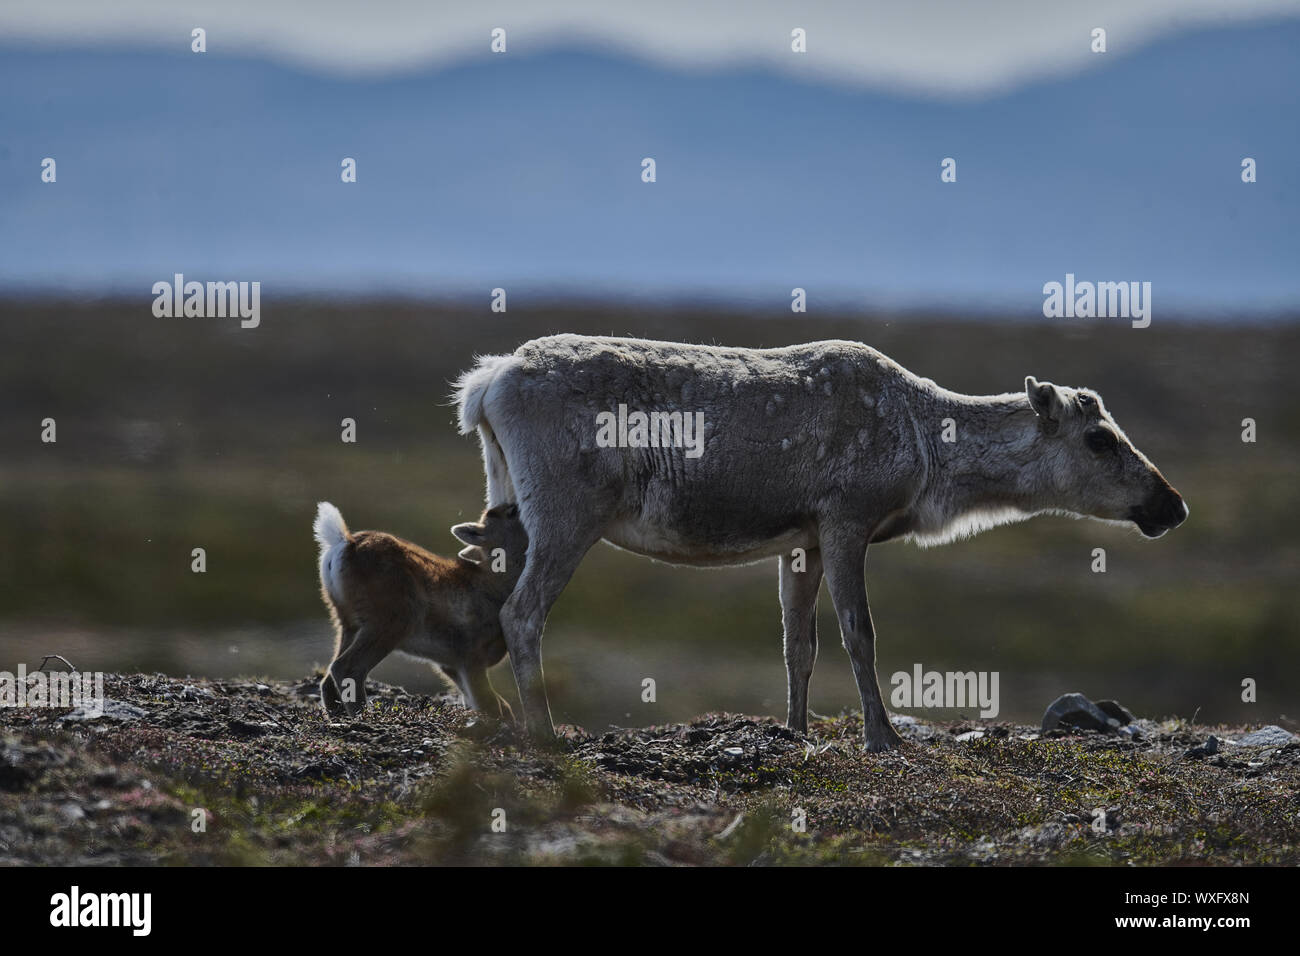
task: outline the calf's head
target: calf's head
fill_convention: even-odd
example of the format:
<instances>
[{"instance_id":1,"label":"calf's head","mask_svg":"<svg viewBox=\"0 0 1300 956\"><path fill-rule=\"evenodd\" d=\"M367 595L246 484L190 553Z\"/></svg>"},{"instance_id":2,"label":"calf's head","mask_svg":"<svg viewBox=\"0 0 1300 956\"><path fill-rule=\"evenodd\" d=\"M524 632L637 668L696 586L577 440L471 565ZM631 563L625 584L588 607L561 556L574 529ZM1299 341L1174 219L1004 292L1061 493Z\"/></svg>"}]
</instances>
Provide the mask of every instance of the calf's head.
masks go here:
<instances>
[{"instance_id":1,"label":"calf's head","mask_svg":"<svg viewBox=\"0 0 1300 956\"><path fill-rule=\"evenodd\" d=\"M512 503L499 505L485 511L478 522L468 522L455 525L450 529L454 535L468 546L460 552L460 556L475 561L491 561L497 548L504 551L506 570L516 578L523 568L528 542L527 534L519 518L518 506Z\"/></svg>"},{"instance_id":2,"label":"calf's head","mask_svg":"<svg viewBox=\"0 0 1300 956\"><path fill-rule=\"evenodd\" d=\"M1156 538L1183 523L1190 511L1184 501L1154 465L1131 442L1107 412L1098 394L1090 390L1061 387L1027 376L1025 383L1028 400L1038 420L1041 437L1034 466L1039 470L1039 482L1052 490L1053 506L1100 519L1133 523L1147 538Z\"/></svg>"}]
</instances>

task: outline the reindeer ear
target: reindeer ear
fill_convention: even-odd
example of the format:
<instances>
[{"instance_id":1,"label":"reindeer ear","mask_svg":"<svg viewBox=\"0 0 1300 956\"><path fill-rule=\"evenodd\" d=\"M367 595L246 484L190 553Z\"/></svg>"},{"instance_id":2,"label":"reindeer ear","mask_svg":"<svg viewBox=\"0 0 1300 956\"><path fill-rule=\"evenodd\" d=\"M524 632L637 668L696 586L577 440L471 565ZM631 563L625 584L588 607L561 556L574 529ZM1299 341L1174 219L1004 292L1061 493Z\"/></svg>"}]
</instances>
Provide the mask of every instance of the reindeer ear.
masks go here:
<instances>
[{"instance_id":1,"label":"reindeer ear","mask_svg":"<svg viewBox=\"0 0 1300 956\"><path fill-rule=\"evenodd\" d=\"M1049 382L1039 382L1034 376L1027 376L1025 380L1026 393L1032 408L1043 424L1049 435L1059 425L1064 407L1064 402L1056 386Z\"/></svg>"},{"instance_id":2,"label":"reindeer ear","mask_svg":"<svg viewBox=\"0 0 1300 956\"><path fill-rule=\"evenodd\" d=\"M459 558L481 564L486 561L486 555L482 548L478 546L467 546L458 553Z\"/></svg>"},{"instance_id":3,"label":"reindeer ear","mask_svg":"<svg viewBox=\"0 0 1300 956\"><path fill-rule=\"evenodd\" d=\"M483 525L478 523L461 523L451 527L451 531L456 538L469 545L476 546L481 544L484 540L483 531Z\"/></svg>"}]
</instances>

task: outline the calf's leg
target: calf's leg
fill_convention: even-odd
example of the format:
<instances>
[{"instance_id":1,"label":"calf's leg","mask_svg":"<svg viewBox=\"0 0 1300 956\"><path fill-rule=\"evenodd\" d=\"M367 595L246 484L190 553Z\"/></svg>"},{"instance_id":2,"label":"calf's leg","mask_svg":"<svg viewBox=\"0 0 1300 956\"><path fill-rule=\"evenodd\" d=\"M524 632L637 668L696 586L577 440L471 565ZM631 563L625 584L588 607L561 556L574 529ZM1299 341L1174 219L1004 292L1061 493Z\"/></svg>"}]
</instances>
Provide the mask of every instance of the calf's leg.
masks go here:
<instances>
[{"instance_id":1,"label":"calf's leg","mask_svg":"<svg viewBox=\"0 0 1300 956\"><path fill-rule=\"evenodd\" d=\"M479 663L458 668L442 667L444 673L453 680L464 696L466 707L503 720L514 721L513 712L508 702L497 693L491 683L486 667Z\"/></svg>"},{"instance_id":2,"label":"calf's leg","mask_svg":"<svg viewBox=\"0 0 1300 956\"><path fill-rule=\"evenodd\" d=\"M332 717L340 717L346 715L347 711L343 703L339 690L331 673L334 664L345 650L351 646L355 639L357 631L357 627L338 623L333 658L320 684L320 689L322 704L327 714Z\"/></svg>"},{"instance_id":3,"label":"calf's leg","mask_svg":"<svg viewBox=\"0 0 1300 956\"><path fill-rule=\"evenodd\" d=\"M363 712L366 704L365 680L370 671L390 653L400 642L400 634L395 638L391 634L368 625L364 625L356 631L350 644L331 664L325 680L333 682L341 704L350 716L357 716Z\"/></svg>"}]
</instances>

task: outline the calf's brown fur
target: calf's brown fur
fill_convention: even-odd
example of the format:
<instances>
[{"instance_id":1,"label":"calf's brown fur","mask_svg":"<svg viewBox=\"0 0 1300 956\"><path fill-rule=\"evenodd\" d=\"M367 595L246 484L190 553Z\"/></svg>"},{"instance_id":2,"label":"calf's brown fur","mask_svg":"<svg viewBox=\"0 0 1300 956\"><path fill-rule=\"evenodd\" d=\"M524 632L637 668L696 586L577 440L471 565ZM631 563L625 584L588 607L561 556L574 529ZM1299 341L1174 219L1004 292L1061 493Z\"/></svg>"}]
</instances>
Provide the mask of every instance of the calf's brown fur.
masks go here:
<instances>
[{"instance_id":1,"label":"calf's brown fur","mask_svg":"<svg viewBox=\"0 0 1300 956\"><path fill-rule=\"evenodd\" d=\"M325 501L319 504L313 532L320 545L322 595L336 628L335 655L321 684L322 705L331 716L359 715L366 705L365 680L369 672L395 650L430 661L459 688L469 708L513 720L511 707L492 687L487 671L507 654L498 614L521 574L528 540L513 503L485 510L479 522L454 525L451 532L468 545L458 558L441 557L399 537L376 531L349 532L337 508Z\"/></svg>"}]
</instances>

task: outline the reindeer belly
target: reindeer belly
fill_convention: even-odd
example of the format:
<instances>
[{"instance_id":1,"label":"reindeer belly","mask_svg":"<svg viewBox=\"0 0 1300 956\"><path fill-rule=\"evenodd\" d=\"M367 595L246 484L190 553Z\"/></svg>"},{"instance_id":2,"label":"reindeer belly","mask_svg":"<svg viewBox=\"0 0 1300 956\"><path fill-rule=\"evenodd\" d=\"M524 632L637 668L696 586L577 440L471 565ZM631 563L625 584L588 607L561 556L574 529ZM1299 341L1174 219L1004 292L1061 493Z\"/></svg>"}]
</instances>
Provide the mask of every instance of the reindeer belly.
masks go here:
<instances>
[{"instance_id":1,"label":"reindeer belly","mask_svg":"<svg viewBox=\"0 0 1300 956\"><path fill-rule=\"evenodd\" d=\"M668 563L679 565L709 567L743 565L789 552L796 547L811 549L817 547L816 534L809 528L793 528L774 534L748 533L742 528L728 529L727 533L704 535L695 530L625 518L606 529L604 540L615 547Z\"/></svg>"}]
</instances>

